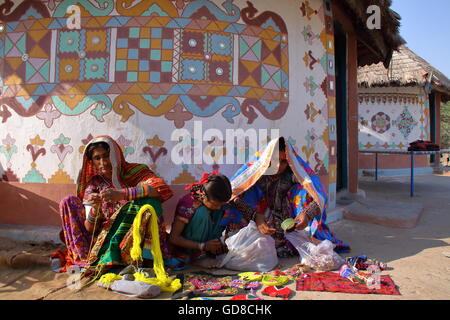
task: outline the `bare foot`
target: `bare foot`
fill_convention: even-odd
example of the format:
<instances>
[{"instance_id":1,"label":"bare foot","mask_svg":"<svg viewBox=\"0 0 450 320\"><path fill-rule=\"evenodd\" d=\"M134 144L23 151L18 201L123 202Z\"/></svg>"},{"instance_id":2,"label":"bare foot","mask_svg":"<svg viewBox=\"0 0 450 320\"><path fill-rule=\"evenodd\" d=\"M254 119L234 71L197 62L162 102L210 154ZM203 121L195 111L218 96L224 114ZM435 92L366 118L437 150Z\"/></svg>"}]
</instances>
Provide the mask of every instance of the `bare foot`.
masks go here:
<instances>
[{"instance_id":1,"label":"bare foot","mask_svg":"<svg viewBox=\"0 0 450 320\"><path fill-rule=\"evenodd\" d=\"M197 260L196 259L193 263L194 266L210 269L217 268L219 267L219 261L216 259L207 257Z\"/></svg>"},{"instance_id":2,"label":"bare foot","mask_svg":"<svg viewBox=\"0 0 450 320\"><path fill-rule=\"evenodd\" d=\"M37 254L27 253L20 253L12 258L10 261L10 265L11 267L16 269L21 268L25 268L41 266L46 266L50 267L50 259L47 257L42 256Z\"/></svg>"}]
</instances>

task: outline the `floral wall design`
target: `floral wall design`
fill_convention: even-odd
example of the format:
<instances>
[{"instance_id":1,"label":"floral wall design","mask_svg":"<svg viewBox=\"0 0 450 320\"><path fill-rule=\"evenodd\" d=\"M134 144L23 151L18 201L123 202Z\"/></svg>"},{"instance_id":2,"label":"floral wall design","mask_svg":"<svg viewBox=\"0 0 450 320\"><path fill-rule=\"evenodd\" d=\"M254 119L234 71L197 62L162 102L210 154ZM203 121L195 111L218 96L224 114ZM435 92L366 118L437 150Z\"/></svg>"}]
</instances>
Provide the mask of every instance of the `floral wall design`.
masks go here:
<instances>
[{"instance_id":1,"label":"floral wall design","mask_svg":"<svg viewBox=\"0 0 450 320\"><path fill-rule=\"evenodd\" d=\"M331 2L327 0L280 0L275 7L272 0L247 1L243 0L213 0L79 1L16 1L6 0L0 7L0 77L0 176L3 181L18 181L24 183L75 183L85 145L96 135L109 135L118 141L128 161L145 163L172 184L187 184L200 177L202 172L218 168L230 177L241 164L221 164L216 162L227 152L240 153L250 151L237 147L225 150L225 129L278 129L322 178L331 192L335 173L335 155L332 150L335 118L334 103L334 55ZM171 135L175 129L185 129L192 133L191 141L183 141L183 148L207 155L214 160L212 164L191 164L175 165L171 160L172 149L180 141L172 141ZM207 141L194 134L195 121L202 121L202 130L219 129L223 134ZM68 9L74 4L80 8L81 29L69 28L72 19ZM410 135L421 128L417 117L418 124Z\"/></svg>"},{"instance_id":2,"label":"floral wall design","mask_svg":"<svg viewBox=\"0 0 450 320\"><path fill-rule=\"evenodd\" d=\"M360 122L359 125L359 149L408 149L409 143L419 139L424 140L429 140L430 135L429 112L429 101L422 88L416 88L394 88L373 90L367 89L361 90L360 96L359 111Z\"/></svg>"}]
</instances>

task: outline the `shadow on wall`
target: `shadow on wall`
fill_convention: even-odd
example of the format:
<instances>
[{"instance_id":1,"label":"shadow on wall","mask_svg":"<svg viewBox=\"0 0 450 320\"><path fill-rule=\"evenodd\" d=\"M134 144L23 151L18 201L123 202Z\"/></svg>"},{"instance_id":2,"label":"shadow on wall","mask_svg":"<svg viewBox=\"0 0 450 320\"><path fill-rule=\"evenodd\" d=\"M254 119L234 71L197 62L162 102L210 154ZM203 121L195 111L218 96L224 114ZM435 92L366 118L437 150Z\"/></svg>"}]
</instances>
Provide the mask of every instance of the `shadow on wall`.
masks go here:
<instances>
[{"instance_id":1,"label":"shadow on wall","mask_svg":"<svg viewBox=\"0 0 450 320\"><path fill-rule=\"evenodd\" d=\"M367 256L387 263L407 257L413 256L425 250L433 248L442 248L442 251L448 251L450 235L450 217L448 213L450 209L450 177L431 175L415 176L415 194L414 198L409 198L409 176L385 177L375 182L370 178L361 178L358 186L365 191L367 198L380 200L402 202L413 202L422 204L425 208L416 227L412 229L406 229L390 228L378 225L346 220L339 222L332 227L333 232L341 239L352 247L352 251L344 256L354 256L363 254Z\"/></svg>"},{"instance_id":2,"label":"shadow on wall","mask_svg":"<svg viewBox=\"0 0 450 320\"><path fill-rule=\"evenodd\" d=\"M60 226L60 220L58 212L58 196L63 192L73 190L75 185L57 185L34 183L30 183L22 184L14 182L0 182L0 193L2 196L0 203L0 224L32 225L37 226Z\"/></svg>"},{"instance_id":3,"label":"shadow on wall","mask_svg":"<svg viewBox=\"0 0 450 320\"><path fill-rule=\"evenodd\" d=\"M52 184L5 182L0 182L0 193L1 197L0 204L0 224L6 224L36 226L61 226L61 221L58 211L59 203L64 197L76 194L76 188L75 184ZM177 202L187 192L182 185L172 185L171 187L175 195L163 204L165 225L170 226L172 222Z\"/></svg>"}]
</instances>

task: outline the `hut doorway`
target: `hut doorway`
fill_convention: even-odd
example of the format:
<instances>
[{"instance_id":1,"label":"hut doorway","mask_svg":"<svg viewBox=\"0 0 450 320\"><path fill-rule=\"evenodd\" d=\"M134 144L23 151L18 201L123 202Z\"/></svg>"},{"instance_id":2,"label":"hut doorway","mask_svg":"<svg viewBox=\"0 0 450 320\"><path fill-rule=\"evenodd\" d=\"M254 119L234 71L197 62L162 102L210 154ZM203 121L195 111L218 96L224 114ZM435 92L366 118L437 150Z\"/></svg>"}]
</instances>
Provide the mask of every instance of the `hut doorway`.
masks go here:
<instances>
[{"instance_id":1,"label":"hut doorway","mask_svg":"<svg viewBox=\"0 0 450 320\"><path fill-rule=\"evenodd\" d=\"M336 179L336 192L348 188L348 155L347 122L347 36L342 27L336 22L334 27L335 51L335 60L336 82L336 131L337 147L336 154L337 158Z\"/></svg>"}]
</instances>

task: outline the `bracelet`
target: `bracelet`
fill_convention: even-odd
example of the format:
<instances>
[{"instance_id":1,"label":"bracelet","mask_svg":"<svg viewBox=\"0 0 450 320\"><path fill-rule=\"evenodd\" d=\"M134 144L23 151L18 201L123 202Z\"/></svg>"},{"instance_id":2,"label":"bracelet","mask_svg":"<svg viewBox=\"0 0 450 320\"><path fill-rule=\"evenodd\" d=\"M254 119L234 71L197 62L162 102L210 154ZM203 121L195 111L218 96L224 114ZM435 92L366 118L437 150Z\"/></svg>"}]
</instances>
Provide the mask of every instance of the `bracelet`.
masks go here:
<instances>
[{"instance_id":1,"label":"bracelet","mask_svg":"<svg viewBox=\"0 0 450 320\"><path fill-rule=\"evenodd\" d=\"M151 188L149 185L143 184L144 185L139 185L135 187L127 188L125 189L126 193L126 200L130 201L141 198L146 197L150 194Z\"/></svg>"},{"instance_id":2,"label":"bracelet","mask_svg":"<svg viewBox=\"0 0 450 320\"><path fill-rule=\"evenodd\" d=\"M204 251L205 247L206 247L206 243L204 242L200 243L199 243L198 247L200 251Z\"/></svg>"},{"instance_id":3,"label":"bracelet","mask_svg":"<svg viewBox=\"0 0 450 320\"><path fill-rule=\"evenodd\" d=\"M100 216L100 212L96 207L92 207L90 211L88 215L87 214L87 219L89 223L94 224L96 219Z\"/></svg>"},{"instance_id":4,"label":"bracelet","mask_svg":"<svg viewBox=\"0 0 450 320\"><path fill-rule=\"evenodd\" d=\"M304 210L306 216L311 220L316 216L320 215L321 213L320 207L318 206L316 202L313 201L308 204L308 205Z\"/></svg>"}]
</instances>

